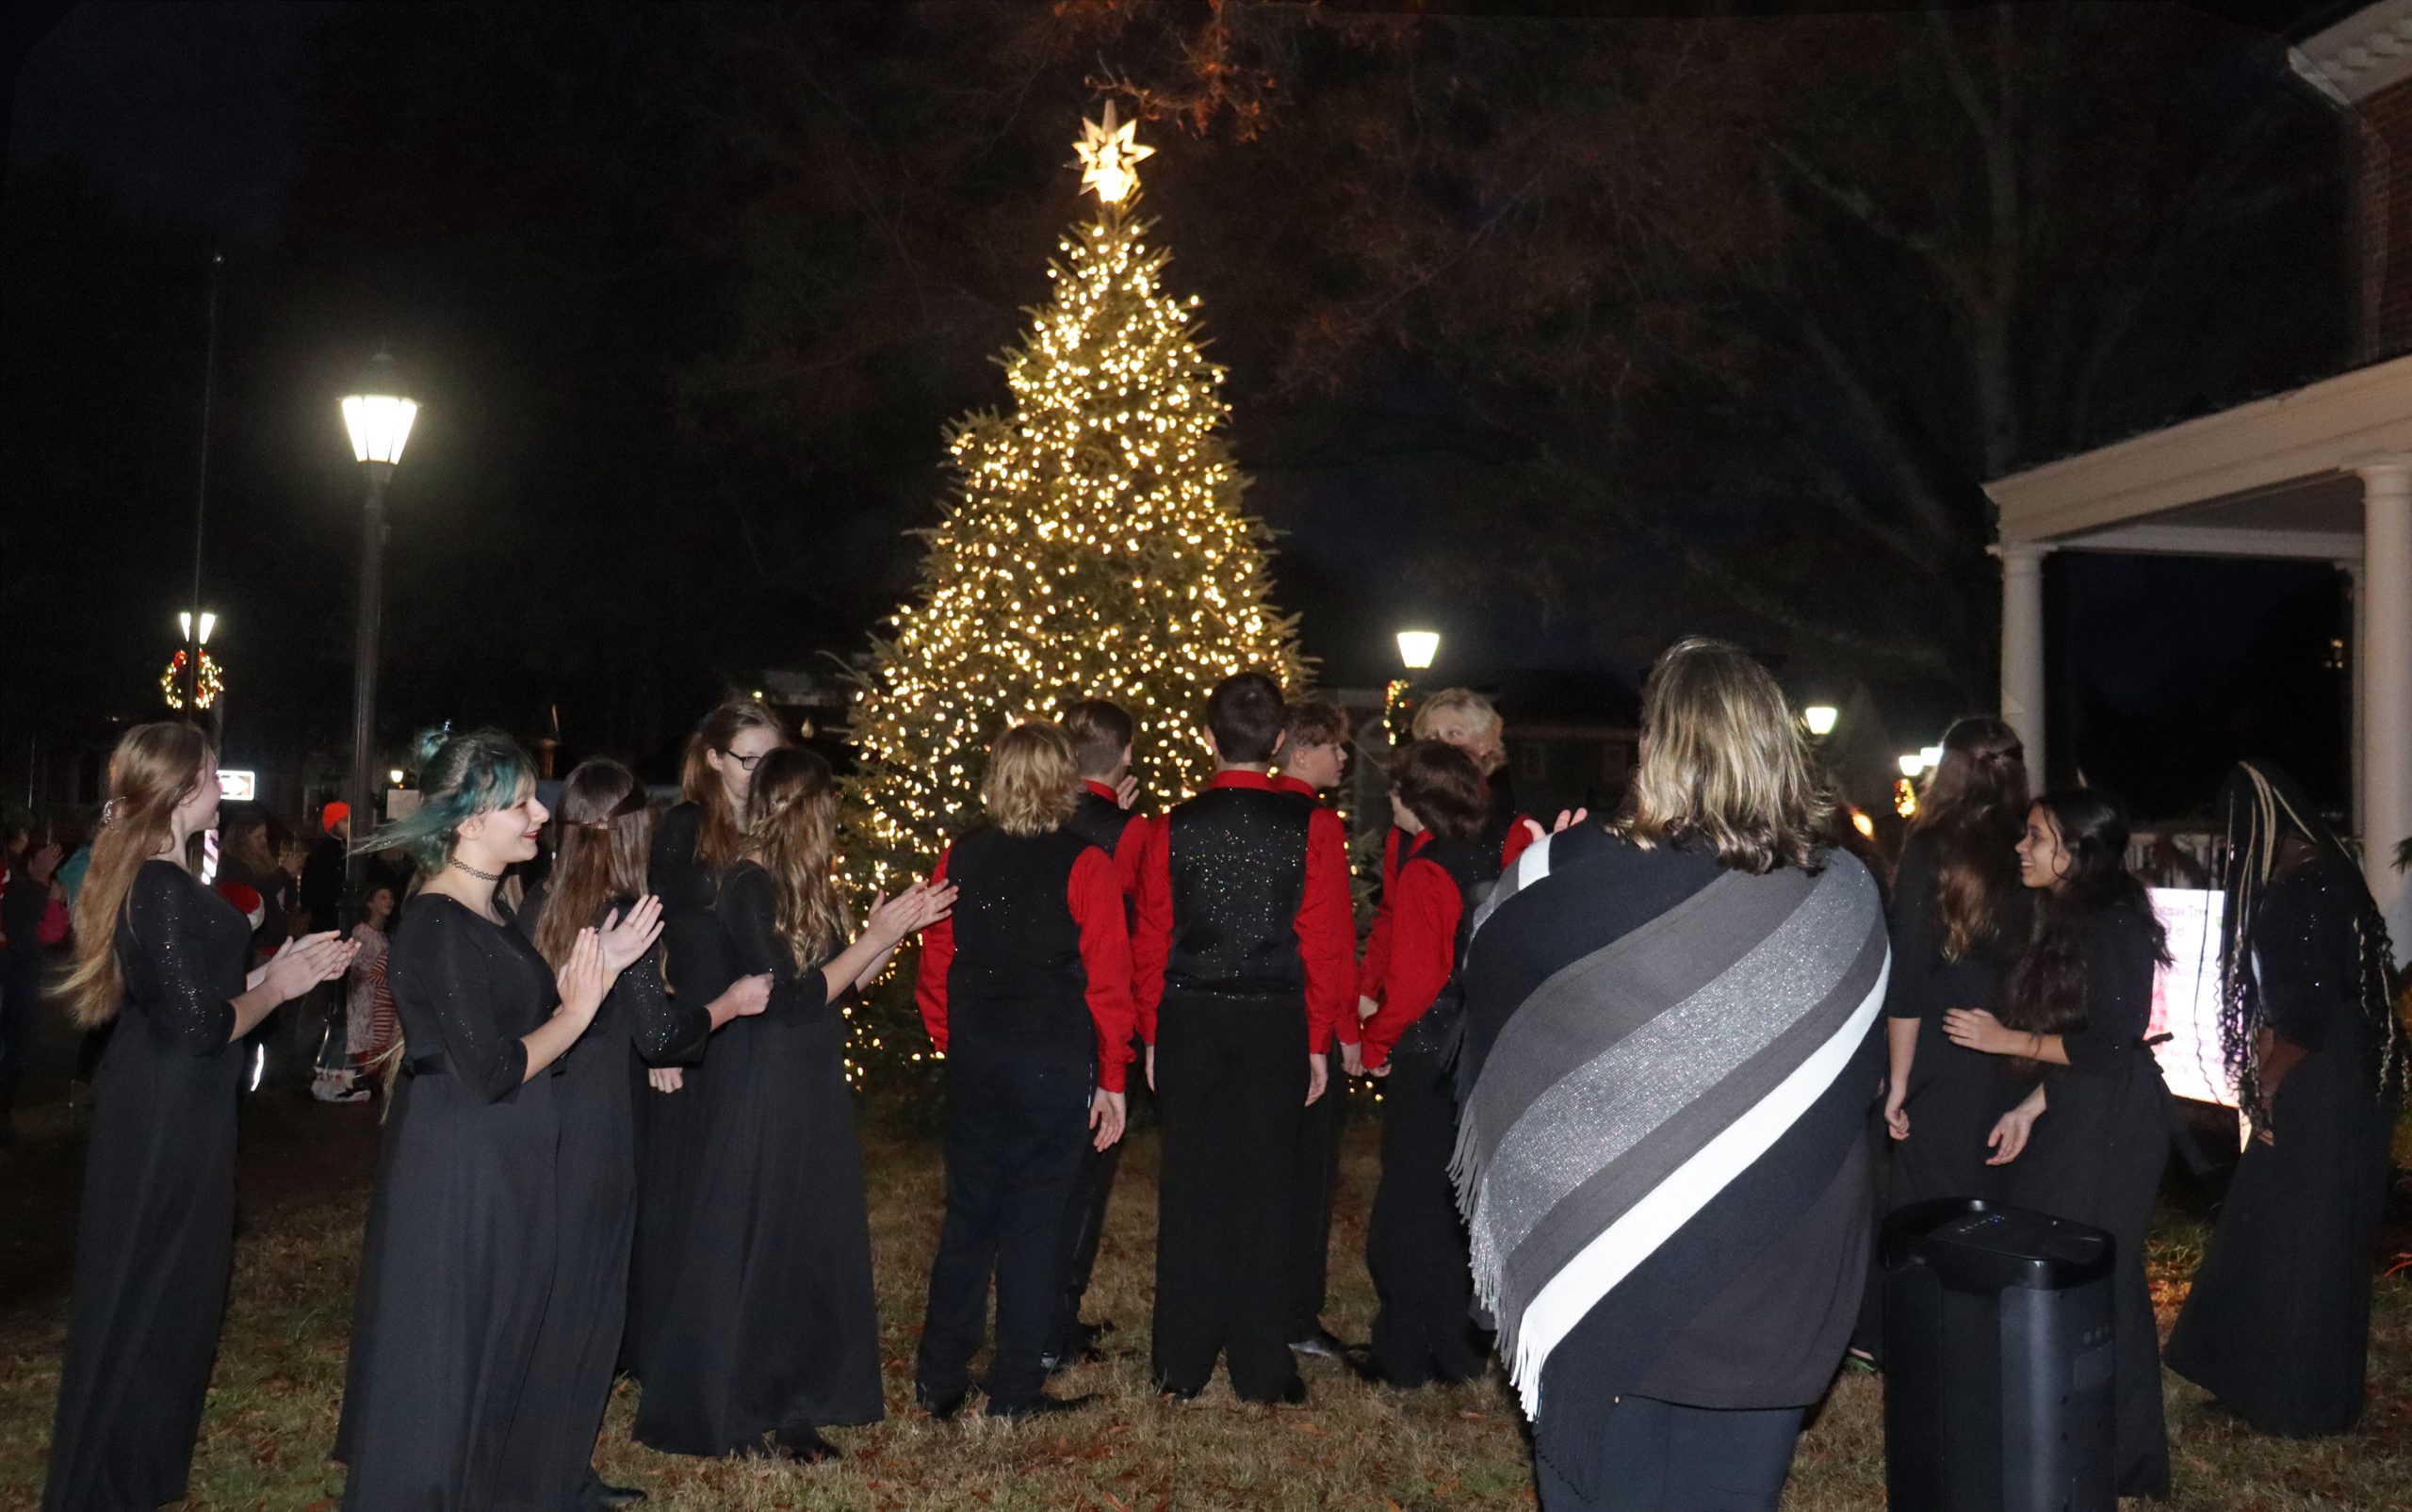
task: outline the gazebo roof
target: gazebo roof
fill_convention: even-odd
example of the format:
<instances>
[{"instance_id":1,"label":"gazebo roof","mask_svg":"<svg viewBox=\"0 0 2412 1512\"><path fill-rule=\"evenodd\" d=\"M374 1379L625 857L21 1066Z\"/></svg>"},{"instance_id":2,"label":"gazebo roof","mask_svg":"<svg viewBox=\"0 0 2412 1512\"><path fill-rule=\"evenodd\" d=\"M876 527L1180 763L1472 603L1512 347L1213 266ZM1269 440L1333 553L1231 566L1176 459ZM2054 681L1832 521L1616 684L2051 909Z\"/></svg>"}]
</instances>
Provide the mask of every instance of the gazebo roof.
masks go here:
<instances>
[{"instance_id":1,"label":"gazebo roof","mask_svg":"<svg viewBox=\"0 0 2412 1512\"><path fill-rule=\"evenodd\" d=\"M2361 551L2361 485L2352 469L2389 455L2412 455L2412 358L2404 356L1989 481L1985 490L1997 506L1999 541L2101 550L2339 560L2359 559Z\"/></svg>"}]
</instances>

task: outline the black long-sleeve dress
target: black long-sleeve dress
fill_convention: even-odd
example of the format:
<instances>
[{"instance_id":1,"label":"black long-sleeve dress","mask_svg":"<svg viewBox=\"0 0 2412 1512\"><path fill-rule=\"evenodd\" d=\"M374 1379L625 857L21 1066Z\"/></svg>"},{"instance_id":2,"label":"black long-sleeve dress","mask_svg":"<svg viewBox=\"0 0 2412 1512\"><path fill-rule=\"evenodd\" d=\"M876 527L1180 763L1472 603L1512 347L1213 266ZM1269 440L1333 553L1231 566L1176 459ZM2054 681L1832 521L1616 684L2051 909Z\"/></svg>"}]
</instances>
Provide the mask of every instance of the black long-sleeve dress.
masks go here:
<instances>
[{"instance_id":1,"label":"black long-sleeve dress","mask_svg":"<svg viewBox=\"0 0 2412 1512\"><path fill-rule=\"evenodd\" d=\"M2341 860L2322 855L2272 881L2250 929L2251 959L2274 1034L2307 1052L2283 1077L2270 1116L2273 1144L2248 1144L2234 1173L2216 1230L2168 1346L2170 1368L2211 1391L2260 1433L2299 1436L2342 1433L2357 1420L2365 1400L2373 1250L2389 1173L2392 1107L2381 1101L2379 1047L2358 1002L2360 951L2355 921L2366 905L2361 879Z\"/></svg>"},{"instance_id":2,"label":"black long-sleeve dress","mask_svg":"<svg viewBox=\"0 0 2412 1512\"><path fill-rule=\"evenodd\" d=\"M774 885L760 867L742 862L723 882L718 902L738 973L774 973L771 1001L764 1015L735 1020L714 1036L705 1106L707 1128L674 1288L650 1353L635 1437L664 1452L713 1456L755 1443L774 1430L872 1423L883 1415L878 1331L865 1189L843 1055L845 1023L818 969L797 970L776 933Z\"/></svg>"},{"instance_id":3,"label":"black long-sleeve dress","mask_svg":"<svg viewBox=\"0 0 2412 1512\"><path fill-rule=\"evenodd\" d=\"M644 1084L644 1067L632 1067L638 1165L638 1202L620 1364L642 1379L647 1371L648 1341L670 1305L697 1177L706 1118L705 1040L646 1058L681 1066L685 1083L677 1093L659 1094ZM719 889L718 874L700 866L696 854L702 814L698 805L683 802L665 813L655 834L648 867L648 887L663 905L662 979L675 1005L708 1005L735 981L726 934L713 907Z\"/></svg>"},{"instance_id":4,"label":"black long-sleeve dress","mask_svg":"<svg viewBox=\"0 0 2412 1512\"><path fill-rule=\"evenodd\" d=\"M1932 837L1914 832L1902 851L1888 919L1893 953L1885 1007L1887 1018L1918 1020L1917 1039L1904 1107L1912 1126L1909 1139L1892 1143L1887 1209L1938 1197L1999 1198L2004 1168L1988 1165L1988 1135L2001 1115L2029 1090L2009 1075L2001 1058L1956 1045L1943 1032L1943 1015L1952 1008L1978 1009L2000 1016L2004 990L2029 932L2031 909L2024 888L2012 891L1991 936L1956 961L1946 957L1947 926L1937 893L1939 860Z\"/></svg>"},{"instance_id":5,"label":"black long-sleeve dress","mask_svg":"<svg viewBox=\"0 0 2412 1512\"><path fill-rule=\"evenodd\" d=\"M530 1402L567 1404L569 1411L519 1414L504 1458L517 1486L528 1488L531 1505L567 1507L588 1475L627 1314L628 1280L637 1209L636 1081L640 1057L674 1057L702 1043L711 1028L704 1000L670 1000L651 954L622 970L588 1029L565 1055L556 1089L560 1125L556 1189L560 1224L551 1296L534 1345L524 1391ZM541 886L519 916L531 934L545 902ZM612 910L626 911L635 900L620 899L596 911L597 928Z\"/></svg>"},{"instance_id":6,"label":"black long-sleeve dress","mask_svg":"<svg viewBox=\"0 0 2412 1512\"><path fill-rule=\"evenodd\" d=\"M2045 1073L2046 1112L2036 1121L2027 1148L2006 1167L2005 1199L2012 1204L2105 1229L2114 1237L2116 1269L2113 1278L2114 1449L2120 1496L2165 1496L2170 1481L2157 1329L2144 1266L2145 1231L2171 1147L2172 1110L2159 1068L2143 1040L2148 1031L2156 964L2148 919L2135 911L2114 906L2085 921L2082 944L2086 978L2088 1028L2062 1036L2070 1065Z\"/></svg>"},{"instance_id":7,"label":"black long-sleeve dress","mask_svg":"<svg viewBox=\"0 0 2412 1512\"><path fill-rule=\"evenodd\" d=\"M125 990L114 1032L98 1069L73 1284L73 1309L42 1505L49 1512L155 1507L183 1499L231 1275L237 1105L244 1061L231 1041L235 999L244 992L251 926L232 906L170 861L153 860L139 867L117 923L114 946Z\"/></svg>"},{"instance_id":8,"label":"black long-sleeve dress","mask_svg":"<svg viewBox=\"0 0 2412 1512\"><path fill-rule=\"evenodd\" d=\"M505 1463L515 1417L577 1416L585 1404L537 1397L528 1376L553 1289L560 1227L557 1174L562 1058L530 1079L523 1036L541 1026L558 1001L554 974L515 926L488 920L449 896L431 892L414 901L391 944L389 976L405 1039L404 1065L391 1104L368 1221L336 1456L350 1464L345 1512L510 1508L520 1471Z\"/></svg>"}]
</instances>

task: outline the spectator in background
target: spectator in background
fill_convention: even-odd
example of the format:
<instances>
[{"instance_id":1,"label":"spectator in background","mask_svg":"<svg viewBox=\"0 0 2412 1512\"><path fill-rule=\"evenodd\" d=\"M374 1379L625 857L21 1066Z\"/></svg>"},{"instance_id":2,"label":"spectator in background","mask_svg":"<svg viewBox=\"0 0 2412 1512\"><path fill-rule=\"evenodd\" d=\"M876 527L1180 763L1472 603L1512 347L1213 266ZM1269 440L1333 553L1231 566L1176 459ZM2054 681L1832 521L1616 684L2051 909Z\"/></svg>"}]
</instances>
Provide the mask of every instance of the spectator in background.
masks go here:
<instances>
[{"instance_id":1,"label":"spectator in background","mask_svg":"<svg viewBox=\"0 0 2412 1512\"><path fill-rule=\"evenodd\" d=\"M256 807L246 805L220 831L220 854L216 876L218 881L238 883L255 889L265 911L254 923L252 944L253 963L271 956L288 935L287 915L294 902L293 878L277 861L266 816Z\"/></svg>"},{"instance_id":2,"label":"spectator in background","mask_svg":"<svg viewBox=\"0 0 2412 1512\"><path fill-rule=\"evenodd\" d=\"M309 916L309 928L315 932L341 928L350 826L348 804L335 800L325 805L320 815L320 837L311 849L302 870L299 891L300 905Z\"/></svg>"},{"instance_id":3,"label":"spectator in background","mask_svg":"<svg viewBox=\"0 0 2412 1512\"><path fill-rule=\"evenodd\" d=\"M0 1148L15 1144L12 1107L23 1077L40 997L43 949L66 936L67 918L63 890L54 879L61 852L56 843L34 844L31 825L12 817L5 828L5 881L0 883Z\"/></svg>"}]
</instances>

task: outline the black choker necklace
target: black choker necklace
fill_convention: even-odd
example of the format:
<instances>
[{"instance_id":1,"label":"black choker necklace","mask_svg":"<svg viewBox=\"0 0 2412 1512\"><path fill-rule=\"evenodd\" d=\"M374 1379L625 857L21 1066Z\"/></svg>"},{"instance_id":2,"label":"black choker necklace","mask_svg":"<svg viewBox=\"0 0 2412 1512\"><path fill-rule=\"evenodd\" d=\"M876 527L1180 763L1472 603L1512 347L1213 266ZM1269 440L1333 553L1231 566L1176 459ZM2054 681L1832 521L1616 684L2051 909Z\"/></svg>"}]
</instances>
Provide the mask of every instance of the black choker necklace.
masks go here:
<instances>
[{"instance_id":1,"label":"black choker necklace","mask_svg":"<svg viewBox=\"0 0 2412 1512\"><path fill-rule=\"evenodd\" d=\"M490 884L497 884L502 878L502 872L487 872L469 866L455 857L448 864L473 877Z\"/></svg>"}]
</instances>

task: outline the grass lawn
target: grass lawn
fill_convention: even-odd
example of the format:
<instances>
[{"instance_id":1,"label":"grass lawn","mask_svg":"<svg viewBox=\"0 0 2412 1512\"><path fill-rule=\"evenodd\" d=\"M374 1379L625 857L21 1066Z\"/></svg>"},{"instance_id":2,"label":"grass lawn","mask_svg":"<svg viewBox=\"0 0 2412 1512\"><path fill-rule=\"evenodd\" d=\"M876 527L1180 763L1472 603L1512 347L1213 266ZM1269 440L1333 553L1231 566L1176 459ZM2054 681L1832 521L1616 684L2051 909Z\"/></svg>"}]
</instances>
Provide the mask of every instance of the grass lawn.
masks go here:
<instances>
[{"instance_id":1,"label":"grass lawn","mask_svg":"<svg viewBox=\"0 0 2412 1512\"><path fill-rule=\"evenodd\" d=\"M1067 1376L1058 1390L1102 1392L1107 1400L1080 1416L1014 1429L976 1420L938 1425L912 1407L910 1368L943 1190L934 1143L867 1131L890 1419L880 1426L833 1433L846 1458L819 1468L702 1462L655 1455L628 1441L633 1394L614 1398L598 1458L606 1478L649 1488L654 1507L689 1509L1189 1508L1416 1508L1529 1506L1533 1498L1517 1411L1501 1380L1403 1396L1358 1384L1331 1362L1307 1362L1312 1398L1303 1409L1243 1406L1219 1381L1195 1406L1167 1407L1148 1389L1145 1353L1153 1256L1154 1134L1143 1130L1124 1163L1089 1311L1118 1322L1116 1358ZM365 1191L351 1185L323 1199L283 1205L245 1235L238 1248L234 1296L193 1476L192 1508L332 1509L340 1502L340 1473L322 1457L334 1433ZM2193 1509L2412 1508L2412 1278L2379 1282L2371 1407L2355 1435L2313 1443L2257 1439L2220 1415L2189 1384L2166 1380L2177 1479L2173 1507ZM36 1505L63 1335L64 1297L54 1296L0 1319L0 1508ZM1802 1443L1785 1506L1802 1512L1879 1506L1883 1501L1880 1381L1854 1374L1841 1381ZM1375 1172L1373 1127L1352 1127L1328 1320L1344 1337L1362 1338L1374 1309L1361 1250ZM2172 1318L2204 1235L2201 1226L2172 1218L2159 1239L2155 1269L2164 1325Z\"/></svg>"}]
</instances>

